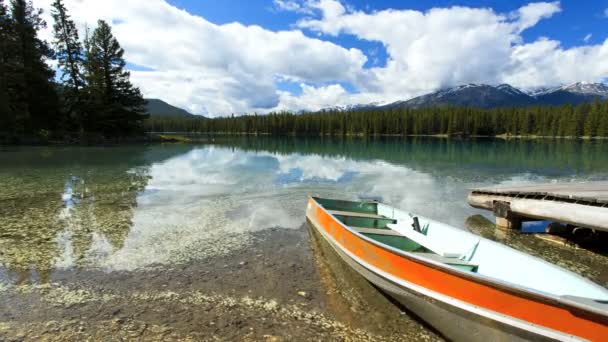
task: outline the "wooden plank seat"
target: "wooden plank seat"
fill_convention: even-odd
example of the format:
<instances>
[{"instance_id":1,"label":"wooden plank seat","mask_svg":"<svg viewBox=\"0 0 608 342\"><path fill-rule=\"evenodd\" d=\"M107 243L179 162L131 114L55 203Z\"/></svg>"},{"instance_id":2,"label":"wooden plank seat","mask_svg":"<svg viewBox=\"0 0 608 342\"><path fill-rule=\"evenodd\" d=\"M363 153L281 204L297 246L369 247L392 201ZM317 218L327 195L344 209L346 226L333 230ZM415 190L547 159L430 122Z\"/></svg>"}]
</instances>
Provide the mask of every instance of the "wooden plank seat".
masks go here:
<instances>
[{"instance_id":1,"label":"wooden plank seat","mask_svg":"<svg viewBox=\"0 0 608 342\"><path fill-rule=\"evenodd\" d=\"M401 234L390 229L365 228L361 227L350 226L350 228L357 232L365 234L368 234L383 235L389 236L406 237Z\"/></svg>"},{"instance_id":2,"label":"wooden plank seat","mask_svg":"<svg viewBox=\"0 0 608 342\"><path fill-rule=\"evenodd\" d=\"M466 266L477 267L478 265L467 261L456 258L454 258L444 257L437 254L431 253L426 253L414 252L412 254L439 262L452 265Z\"/></svg>"},{"instance_id":3,"label":"wooden plank seat","mask_svg":"<svg viewBox=\"0 0 608 342\"><path fill-rule=\"evenodd\" d=\"M383 216L375 214L366 213L362 213L346 211L332 210L328 210L329 213L335 216L360 217L359 218L381 219L390 219Z\"/></svg>"}]
</instances>

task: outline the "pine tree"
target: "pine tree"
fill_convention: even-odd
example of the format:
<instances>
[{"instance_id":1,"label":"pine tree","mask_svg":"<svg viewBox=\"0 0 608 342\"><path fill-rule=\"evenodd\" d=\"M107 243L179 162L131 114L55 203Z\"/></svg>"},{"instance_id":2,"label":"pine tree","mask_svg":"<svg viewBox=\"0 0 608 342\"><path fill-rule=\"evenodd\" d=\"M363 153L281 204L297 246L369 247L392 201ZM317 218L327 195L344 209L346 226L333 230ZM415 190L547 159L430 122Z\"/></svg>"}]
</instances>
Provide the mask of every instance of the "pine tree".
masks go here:
<instances>
[{"instance_id":1,"label":"pine tree","mask_svg":"<svg viewBox=\"0 0 608 342\"><path fill-rule=\"evenodd\" d=\"M11 100L11 95L9 95L9 87L8 74L12 63L11 52L12 27L11 23L4 0L0 0L0 131L13 130L14 114L9 101Z\"/></svg>"},{"instance_id":2,"label":"pine tree","mask_svg":"<svg viewBox=\"0 0 608 342\"><path fill-rule=\"evenodd\" d=\"M29 121L30 115L28 103L26 95L26 83L24 71L23 60L21 57L21 44L17 35L16 24L3 0L0 0L0 107L1 113L0 118L1 130L10 134L24 134Z\"/></svg>"},{"instance_id":3,"label":"pine tree","mask_svg":"<svg viewBox=\"0 0 608 342\"><path fill-rule=\"evenodd\" d=\"M61 70L61 79L64 83L63 96L63 104L67 113L71 119L76 121L78 127L82 132L84 125L84 118L80 115L85 112L83 97L81 92L84 86L84 81L81 69L83 64L82 47L76 26L73 20L71 20L66 8L61 0L55 0L52 5L53 9L51 13L54 20L54 40L55 56L58 62L58 65Z\"/></svg>"},{"instance_id":4,"label":"pine tree","mask_svg":"<svg viewBox=\"0 0 608 342\"><path fill-rule=\"evenodd\" d=\"M41 17L42 11L34 8L31 1L21 0L12 0L12 17L14 26L16 62L15 78L16 92L23 97L16 100L18 115L17 121L22 121L25 131L35 132L41 129L51 130L58 127L61 120L58 111L58 100L53 81L54 72L46 63L46 59L52 58L52 51L46 43L37 37L37 32L47 26Z\"/></svg>"},{"instance_id":5,"label":"pine tree","mask_svg":"<svg viewBox=\"0 0 608 342\"><path fill-rule=\"evenodd\" d=\"M98 24L91 37L86 40L85 45L87 59L85 66L87 73L88 89L95 114L94 120L96 127L91 127L95 130L108 134L133 132L139 128L142 120L146 118L144 106L145 102L139 89L130 83L130 73L124 69L126 64L123 57L124 51L112 33L111 28L105 21L99 19Z\"/></svg>"}]
</instances>

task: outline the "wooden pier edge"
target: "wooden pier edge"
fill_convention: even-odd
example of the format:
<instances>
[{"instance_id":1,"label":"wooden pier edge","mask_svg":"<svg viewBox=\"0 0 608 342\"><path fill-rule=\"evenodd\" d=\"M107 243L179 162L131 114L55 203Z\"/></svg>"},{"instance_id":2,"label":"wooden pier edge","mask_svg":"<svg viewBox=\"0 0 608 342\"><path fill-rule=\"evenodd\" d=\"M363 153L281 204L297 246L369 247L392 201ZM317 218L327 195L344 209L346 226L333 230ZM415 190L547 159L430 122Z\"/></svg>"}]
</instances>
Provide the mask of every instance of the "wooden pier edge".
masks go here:
<instances>
[{"instance_id":1,"label":"wooden pier edge","mask_svg":"<svg viewBox=\"0 0 608 342\"><path fill-rule=\"evenodd\" d=\"M472 189L468 197L468 203L475 208L491 210L496 218L496 224L501 227L511 229L520 229L522 221L539 220L547 220L600 231L608 231L608 182L589 182L587 183L567 183L543 184L511 187L493 187Z\"/></svg>"}]
</instances>

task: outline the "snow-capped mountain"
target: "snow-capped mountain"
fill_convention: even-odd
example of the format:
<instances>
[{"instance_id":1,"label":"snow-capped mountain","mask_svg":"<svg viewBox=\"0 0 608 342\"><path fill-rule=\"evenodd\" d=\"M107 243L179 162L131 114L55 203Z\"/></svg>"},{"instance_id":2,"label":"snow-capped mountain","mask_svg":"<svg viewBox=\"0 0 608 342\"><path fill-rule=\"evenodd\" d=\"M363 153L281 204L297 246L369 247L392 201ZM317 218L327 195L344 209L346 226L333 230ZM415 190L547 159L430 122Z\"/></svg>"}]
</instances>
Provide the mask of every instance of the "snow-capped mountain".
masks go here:
<instances>
[{"instance_id":1,"label":"snow-capped mountain","mask_svg":"<svg viewBox=\"0 0 608 342\"><path fill-rule=\"evenodd\" d=\"M576 83L542 91L535 94L533 96L540 104L551 105L558 105L569 104L576 105L585 102L591 102L595 100L603 100L608 99L608 88L605 84L599 83L578 82Z\"/></svg>"},{"instance_id":2,"label":"snow-capped mountain","mask_svg":"<svg viewBox=\"0 0 608 342\"><path fill-rule=\"evenodd\" d=\"M338 105L331 107L325 108L324 111L353 111L371 109L376 108L380 106L380 102L371 102L373 103L363 104Z\"/></svg>"},{"instance_id":3,"label":"snow-capped mountain","mask_svg":"<svg viewBox=\"0 0 608 342\"><path fill-rule=\"evenodd\" d=\"M506 84L495 86L484 84L468 84L455 87L444 89L405 101L400 101L386 105L385 107L400 107L415 108L439 106L460 106L485 108L515 106L523 106L535 104L535 101L532 97L518 89Z\"/></svg>"},{"instance_id":4,"label":"snow-capped mountain","mask_svg":"<svg viewBox=\"0 0 608 342\"><path fill-rule=\"evenodd\" d=\"M552 88L537 88L526 92L507 84L495 86L484 84L468 84L444 89L404 101L399 101L383 106L388 108L397 107L415 108L441 106L459 106L484 108L507 107L516 107L534 105L559 105L570 104L575 105L585 102L591 102L597 99L602 100L608 99L608 86L601 83L578 82L573 84Z\"/></svg>"}]
</instances>

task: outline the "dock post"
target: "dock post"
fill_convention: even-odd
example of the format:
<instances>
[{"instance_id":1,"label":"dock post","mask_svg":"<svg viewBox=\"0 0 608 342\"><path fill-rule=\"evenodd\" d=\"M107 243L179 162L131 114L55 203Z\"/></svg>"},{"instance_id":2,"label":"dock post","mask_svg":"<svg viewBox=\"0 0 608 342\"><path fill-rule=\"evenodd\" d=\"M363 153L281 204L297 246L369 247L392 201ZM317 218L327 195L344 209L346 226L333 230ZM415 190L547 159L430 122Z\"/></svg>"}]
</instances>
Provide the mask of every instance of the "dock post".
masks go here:
<instances>
[{"instance_id":1,"label":"dock post","mask_svg":"<svg viewBox=\"0 0 608 342\"><path fill-rule=\"evenodd\" d=\"M501 228L512 229L521 229L521 217L514 215L510 209L510 203L502 201L494 201L493 206L493 212L496 218L496 225Z\"/></svg>"},{"instance_id":2,"label":"dock post","mask_svg":"<svg viewBox=\"0 0 608 342\"><path fill-rule=\"evenodd\" d=\"M521 219L517 218L508 218L496 217L496 225L501 228L510 229L517 229L517 230L521 229Z\"/></svg>"}]
</instances>

